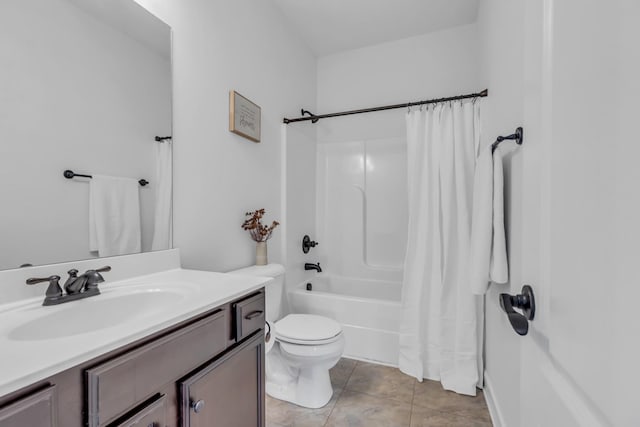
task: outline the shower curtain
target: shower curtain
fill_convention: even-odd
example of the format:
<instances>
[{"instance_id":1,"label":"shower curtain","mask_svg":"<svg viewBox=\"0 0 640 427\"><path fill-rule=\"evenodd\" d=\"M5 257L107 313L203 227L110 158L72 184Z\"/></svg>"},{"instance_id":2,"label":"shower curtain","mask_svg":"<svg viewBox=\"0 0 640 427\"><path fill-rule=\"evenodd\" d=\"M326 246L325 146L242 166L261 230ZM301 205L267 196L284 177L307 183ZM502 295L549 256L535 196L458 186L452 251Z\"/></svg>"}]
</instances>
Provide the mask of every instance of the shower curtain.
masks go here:
<instances>
[{"instance_id":1,"label":"shower curtain","mask_svg":"<svg viewBox=\"0 0 640 427\"><path fill-rule=\"evenodd\" d=\"M474 168L479 145L479 102L466 101L433 105L426 109L408 112L406 118L408 154L409 231L403 278L399 366L401 371L422 381L423 378L440 381L445 389L468 395L476 395L476 387L482 384L482 350L483 300L470 292L468 260L469 252Z\"/></svg>"},{"instance_id":2,"label":"shower curtain","mask_svg":"<svg viewBox=\"0 0 640 427\"><path fill-rule=\"evenodd\" d=\"M152 245L152 250L157 250L170 249L172 245L172 141L168 139L163 142L157 142L156 147L155 206L155 214L154 229Z\"/></svg>"}]
</instances>

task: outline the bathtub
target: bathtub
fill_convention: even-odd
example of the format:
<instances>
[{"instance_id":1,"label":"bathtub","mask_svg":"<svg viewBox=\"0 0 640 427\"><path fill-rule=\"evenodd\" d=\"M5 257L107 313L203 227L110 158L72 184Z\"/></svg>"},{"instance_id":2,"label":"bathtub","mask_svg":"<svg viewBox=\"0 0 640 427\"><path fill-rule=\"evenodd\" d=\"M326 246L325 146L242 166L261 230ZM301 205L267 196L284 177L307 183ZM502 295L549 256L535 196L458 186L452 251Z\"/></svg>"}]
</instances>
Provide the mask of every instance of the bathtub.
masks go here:
<instances>
[{"instance_id":1,"label":"bathtub","mask_svg":"<svg viewBox=\"0 0 640 427\"><path fill-rule=\"evenodd\" d=\"M334 319L341 323L346 341L344 356L356 359L371 361L393 366L398 365L401 283L325 275L307 281L301 283L289 292L289 302L294 313L316 314ZM308 282L313 286L311 291L306 290Z\"/></svg>"}]
</instances>

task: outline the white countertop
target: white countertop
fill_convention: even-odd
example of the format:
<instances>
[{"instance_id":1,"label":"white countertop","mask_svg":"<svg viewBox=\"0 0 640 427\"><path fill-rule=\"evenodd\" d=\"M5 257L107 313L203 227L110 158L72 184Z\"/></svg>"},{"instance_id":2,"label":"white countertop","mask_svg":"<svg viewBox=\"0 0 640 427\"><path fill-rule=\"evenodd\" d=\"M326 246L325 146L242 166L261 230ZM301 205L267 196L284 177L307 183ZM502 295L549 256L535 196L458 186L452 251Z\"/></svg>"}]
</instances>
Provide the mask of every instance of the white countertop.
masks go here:
<instances>
[{"instance_id":1,"label":"white countertop","mask_svg":"<svg viewBox=\"0 0 640 427\"><path fill-rule=\"evenodd\" d=\"M181 269L174 269L166 271L117 281L107 281L99 286L101 295L54 306L42 307L44 295L37 297L0 305L0 396L5 395L169 327L263 287L270 279L266 278ZM90 326L95 322L97 329L72 335L34 340L16 339L16 330L28 323L36 321L41 317L50 316L54 319L65 310L77 310L78 315L73 318L73 322L82 322ZM103 303L113 297L125 302L129 292L137 293L135 307L123 305L123 317L136 313L133 319L109 325L100 324L99 311L87 316L90 301ZM175 300L160 307L144 307L144 292L162 293L167 290L177 290ZM61 331L65 331L65 324L60 324Z\"/></svg>"}]
</instances>

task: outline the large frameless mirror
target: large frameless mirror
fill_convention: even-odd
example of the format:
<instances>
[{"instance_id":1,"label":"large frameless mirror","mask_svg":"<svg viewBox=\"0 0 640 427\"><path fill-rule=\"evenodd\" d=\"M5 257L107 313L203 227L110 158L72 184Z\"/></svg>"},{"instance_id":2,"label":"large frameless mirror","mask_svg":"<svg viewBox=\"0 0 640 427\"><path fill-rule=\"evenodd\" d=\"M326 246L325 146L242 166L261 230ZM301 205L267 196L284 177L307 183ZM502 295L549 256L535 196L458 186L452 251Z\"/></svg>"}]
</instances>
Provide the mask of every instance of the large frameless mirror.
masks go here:
<instances>
[{"instance_id":1,"label":"large frameless mirror","mask_svg":"<svg viewBox=\"0 0 640 427\"><path fill-rule=\"evenodd\" d=\"M0 269L6 269L171 248L171 139L155 138L171 136L171 28L132 0L1 0L0 5L0 187Z\"/></svg>"}]
</instances>

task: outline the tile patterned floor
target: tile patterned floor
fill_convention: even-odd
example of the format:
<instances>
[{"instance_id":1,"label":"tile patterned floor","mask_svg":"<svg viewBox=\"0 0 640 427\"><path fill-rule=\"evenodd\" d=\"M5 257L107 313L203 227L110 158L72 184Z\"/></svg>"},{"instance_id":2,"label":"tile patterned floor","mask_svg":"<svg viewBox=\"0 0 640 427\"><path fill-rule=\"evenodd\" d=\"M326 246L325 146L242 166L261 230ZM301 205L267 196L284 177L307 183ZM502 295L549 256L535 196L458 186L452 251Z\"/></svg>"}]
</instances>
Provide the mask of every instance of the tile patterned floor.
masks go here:
<instances>
[{"instance_id":1,"label":"tile patterned floor","mask_svg":"<svg viewBox=\"0 0 640 427\"><path fill-rule=\"evenodd\" d=\"M342 358L337 365L330 371L334 392L332 399L325 407L318 409L307 409L285 402L267 396L267 427L442 427L488 427L492 426L484 397L480 390L476 397L463 396L443 390L438 382L425 380L421 383L393 368Z\"/></svg>"}]
</instances>

